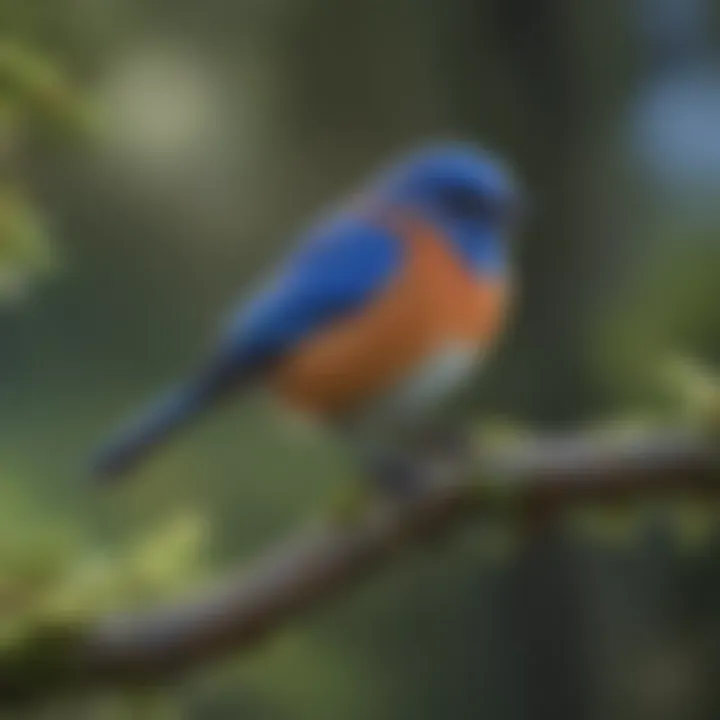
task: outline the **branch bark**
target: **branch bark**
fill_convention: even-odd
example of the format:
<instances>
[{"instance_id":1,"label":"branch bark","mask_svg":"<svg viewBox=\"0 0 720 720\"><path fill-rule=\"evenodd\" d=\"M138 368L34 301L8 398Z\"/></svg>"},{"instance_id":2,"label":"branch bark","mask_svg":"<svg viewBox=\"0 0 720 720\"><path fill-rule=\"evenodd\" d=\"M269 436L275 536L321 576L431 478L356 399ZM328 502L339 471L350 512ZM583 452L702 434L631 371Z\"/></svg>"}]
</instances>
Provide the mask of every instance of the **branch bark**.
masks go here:
<instances>
[{"instance_id":1,"label":"branch bark","mask_svg":"<svg viewBox=\"0 0 720 720\"><path fill-rule=\"evenodd\" d=\"M87 628L62 659L63 672L55 679L56 687L100 687L161 681L232 653L245 652L269 634L338 593L344 591L398 553L450 529L471 516L510 505L533 521L543 520L566 505L581 502L612 502L665 493L716 497L720 488L720 454L716 442L684 431L670 430L646 437L623 440L586 435L539 439L484 451L478 472L485 481L459 479L423 492L407 503L375 503L351 521L330 521L326 526L304 529L223 584L173 605L138 614L108 617ZM47 671L37 692L43 695L53 683ZM3 695L3 678L0 674L0 701Z\"/></svg>"}]
</instances>

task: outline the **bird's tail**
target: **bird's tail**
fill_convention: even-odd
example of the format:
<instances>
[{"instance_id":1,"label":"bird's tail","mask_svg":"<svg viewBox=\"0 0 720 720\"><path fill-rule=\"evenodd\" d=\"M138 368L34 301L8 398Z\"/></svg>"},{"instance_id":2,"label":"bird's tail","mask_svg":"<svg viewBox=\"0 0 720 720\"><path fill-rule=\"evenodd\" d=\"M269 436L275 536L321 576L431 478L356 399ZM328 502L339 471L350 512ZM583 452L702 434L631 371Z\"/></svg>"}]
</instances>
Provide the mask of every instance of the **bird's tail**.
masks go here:
<instances>
[{"instance_id":1,"label":"bird's tail","mask_svg":"<svg viewBox=\"0 0 720 720\"><path fill-rule=\"evenodd\" d=\"M229 369L221 363L194 380L171 391L144 411L133 421L123 428L105 445L101 447L92 460L91 469L93 477L100 482L113 482L119 480L175 436L179 431L204 412L226 393L230 374Z\"/></svg>"},{"instance_id":2,"label":"bird's tail","mask_svg":"<svg viewBox=\"0 0 720 720\"><path fill-rule=\"evenodd\" d=\"M114 481L127 473L153 452L158 449L203 410L205 403L191 388L179 388L171 392L144 411L133 421L123 428L94 455L91 466L93 477L99 481Z\"/></svg>"}]
</instances>

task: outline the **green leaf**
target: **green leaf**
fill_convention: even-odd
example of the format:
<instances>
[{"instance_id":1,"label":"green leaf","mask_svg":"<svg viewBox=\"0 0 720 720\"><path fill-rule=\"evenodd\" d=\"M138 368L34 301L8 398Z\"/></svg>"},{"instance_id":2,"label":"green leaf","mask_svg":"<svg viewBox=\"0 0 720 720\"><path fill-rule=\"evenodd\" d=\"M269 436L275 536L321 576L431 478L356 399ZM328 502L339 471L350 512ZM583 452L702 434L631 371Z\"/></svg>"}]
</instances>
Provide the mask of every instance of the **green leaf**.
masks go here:
<instances>
[{"instance_id":1,"label":"green leaf","mask_svg":"<svg viewBox=\"0 0 720 720\"><path fill-rule=\"evenodd\" d=\"M58 259L51 243L47 224L39 209L13 187L7 184L0 186L0 302L7 302L23 298L27 291L37 280L47 276L58 267Z\"/></svg>"},{"instance_id":2,"label":"green leaf","mask_svg":"<svg viewBox=\"0 0 720 720\"><path fill-rule=\"evenodd\" d=\"M0 41L0 99L23 110L29 120L54 131L58 130L75 132L88 130L92 125L92 114L83 97L74 86L58 63L35 50L13 40Z\"/></svg>"}]
</instances>

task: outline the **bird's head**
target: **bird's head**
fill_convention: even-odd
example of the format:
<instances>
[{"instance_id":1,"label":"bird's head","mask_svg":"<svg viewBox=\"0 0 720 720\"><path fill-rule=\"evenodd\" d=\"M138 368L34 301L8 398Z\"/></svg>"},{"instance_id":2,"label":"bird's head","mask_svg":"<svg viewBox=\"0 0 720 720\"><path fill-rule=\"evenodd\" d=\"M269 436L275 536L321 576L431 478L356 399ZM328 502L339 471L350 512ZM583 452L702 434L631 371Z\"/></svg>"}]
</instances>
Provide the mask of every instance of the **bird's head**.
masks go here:
<instances>
[{"instance_id":1,"label":"bird's head","mask_svg":"<svg viewBox=\"0 0 720 720\"><path fill-rule=\"evenodd\" d=\"M437 224L470 262L482 269L494 269L496 265L504 264L506 245L517 224L521 209L520 191L517 182L510 171L501 161L484 151L469 145L452 144L425 148L405 158L385 172L376 183L373 194L380 204L392 209L398 208Z\"/></svg>"}]
</instances>

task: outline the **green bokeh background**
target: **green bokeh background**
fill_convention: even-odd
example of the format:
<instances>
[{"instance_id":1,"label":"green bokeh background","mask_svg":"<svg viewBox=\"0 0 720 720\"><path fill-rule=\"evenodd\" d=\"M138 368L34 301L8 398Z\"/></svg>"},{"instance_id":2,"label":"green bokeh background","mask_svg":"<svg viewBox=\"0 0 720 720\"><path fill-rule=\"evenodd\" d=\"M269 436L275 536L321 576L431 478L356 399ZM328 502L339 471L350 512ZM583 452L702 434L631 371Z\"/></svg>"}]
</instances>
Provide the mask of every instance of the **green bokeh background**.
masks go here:
<instances>
[{"instance_id":1,"label":"green bokeh background","mask_svg":"<svg viewBox=\"0 0 720 720\"><path fill-rule=\"evenodd\" d=\"M333 442L288 428L258 400L224 411L147 468L131 490L107 498L90 489L84 472L88 451L116 421L145 397L191 368L229 307L290 244L297 229L390 156L431 138L470 138L508 155L525 181L533 212L515 250L520 293L512 328L484 378L465 398L464 409L474 418L510 418L542 428L574 427L623 412L658 410L657 377L665 356L688 354L717 367L720 355L720 166L678 168L666 144L642 140L653 135L641 110L668 77L694 77L697 65L712 79L720 8L707 1L711 20L690 33L684 56L667 58L640 28L638 17L661 17L663 3L641 4L563 0L273 0L0 0L0 163L8 198L0 211L15 224L0 225L0 264L37 281L23 302L0 305L0 502L5 512L6 586L14 586L35 567L47 585L89 556L123 556L130 544L185 517L202 524L203 549L198 559L181 558L160 584L171 597L177 584L192 586L251 557L268 542L324 510L331 496L358 476ZM151 715L267 720L605 719L716 718L720 713L714 678L720 670L720 640L717 536L690 557L681 552L666 524L656 520L623 549L594 544L558 530L502 562L487 557L482 527L466 532L284 633L250 658L180 683L160 700L132 699ZM82 709L93 717L140 713L112 698ZM692 123L673 125L672 138L697 134ZM120 604L147 597L134 587L117 595ZM79 710L57 706L49 711L62 718Z\"/></svg>"}]
</instances>

